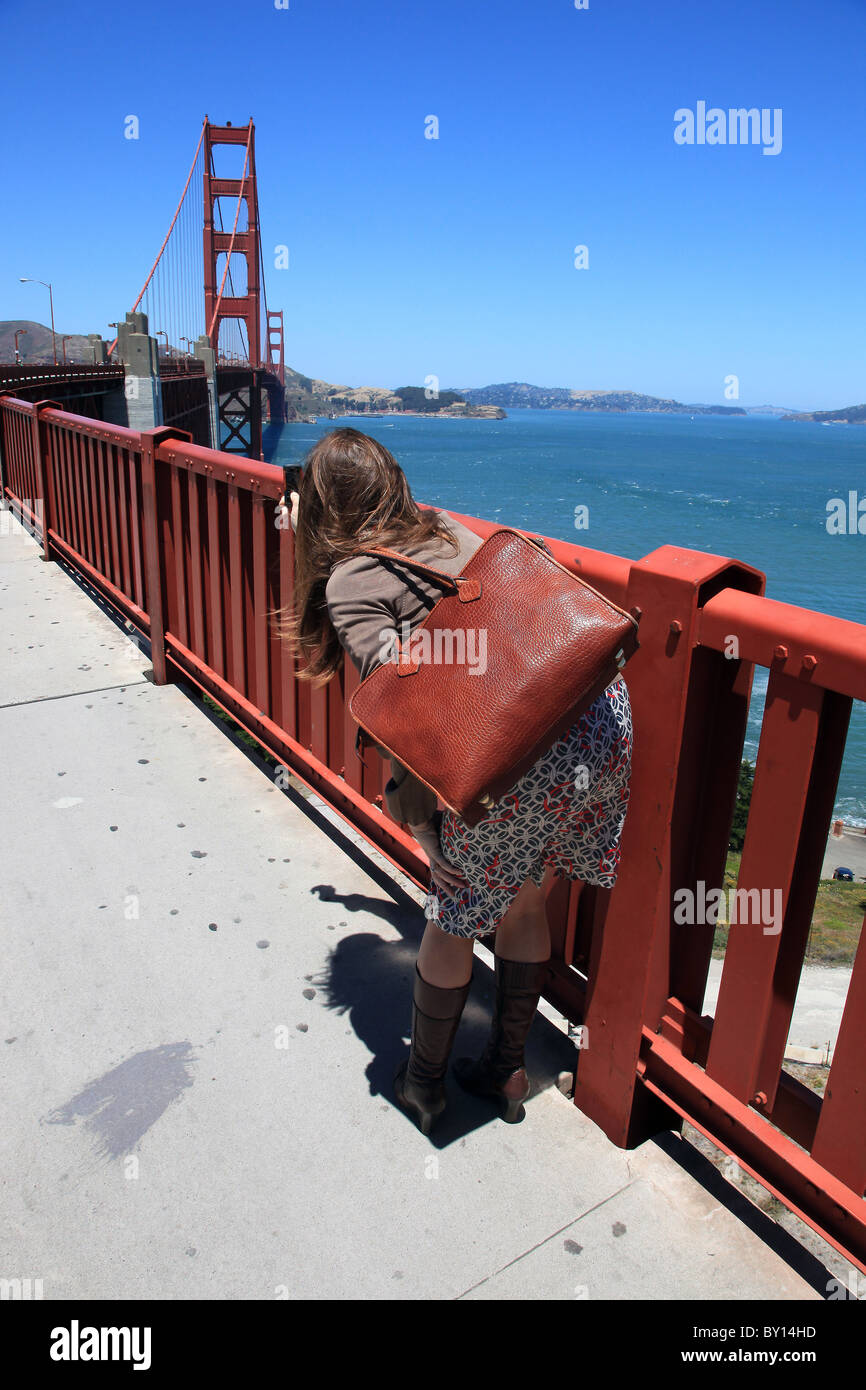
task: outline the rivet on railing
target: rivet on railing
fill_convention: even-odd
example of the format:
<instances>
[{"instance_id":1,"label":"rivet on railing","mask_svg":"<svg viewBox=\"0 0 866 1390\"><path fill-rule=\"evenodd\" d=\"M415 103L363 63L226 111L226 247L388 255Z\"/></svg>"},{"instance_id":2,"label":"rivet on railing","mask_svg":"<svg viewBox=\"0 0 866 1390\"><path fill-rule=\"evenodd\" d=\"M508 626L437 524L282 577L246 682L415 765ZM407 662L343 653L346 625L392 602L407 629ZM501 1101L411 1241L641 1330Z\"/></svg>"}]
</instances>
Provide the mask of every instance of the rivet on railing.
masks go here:
<instances>
[{"instance_id":1,"label":"rivet on railing","mask_svg":"<svg viewBox=\"0 0 866 1390\"><path fill-rule=\"evenodd\" d=\"M802 666L808 671L814 670L817 665L817 659L814 655L808 654L803 657Z\"/></svg>"},{"instance_id":2,"label":"rivet on railing","mask_svg":"<svg viewBox=\"0 0 866 1390\"><path fill-rule=\"evenodd\" d=\"M756 1093L753 1099L753 1104L762 1106L766 1106L767 1102L767 1095L762 1091Z\"/></svg>"},{"instance_id":3,"label":"rivet on railing","mask_svg":"<svg viewBox=\"0 0 866 1390\"><path fill-rule=\"evenodd\" d=\"M782 644L778 644L774 649L774 657L783 660L788 658L788 647Z\"/></svg>"},{"instance_id":4,"label":"rivet on railing","mask_svg":"<svg viewBox=\"0 0 866 1390\"><path fill-rule=\"evenodd\" d=\"M670 624L670 630L671 634L678 634L682 632L682 623L678 620L673 620Z\"/></svg>"}]
</instances>

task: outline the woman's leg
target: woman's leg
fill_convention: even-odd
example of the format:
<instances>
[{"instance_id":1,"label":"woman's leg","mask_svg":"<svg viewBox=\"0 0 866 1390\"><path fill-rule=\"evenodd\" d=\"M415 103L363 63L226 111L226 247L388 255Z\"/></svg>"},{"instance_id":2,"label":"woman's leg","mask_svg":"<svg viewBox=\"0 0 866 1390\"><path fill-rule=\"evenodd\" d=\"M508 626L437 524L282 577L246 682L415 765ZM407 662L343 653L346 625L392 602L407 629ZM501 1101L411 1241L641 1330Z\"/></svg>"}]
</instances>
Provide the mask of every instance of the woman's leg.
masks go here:
<instances>
[{"instance_id":1,"label":"woman's leg","mask_svg":"<svg viewBox=\"0 0 866 1390\"><path fill-rule=\"evenodd\" d=\"M444 931L436 924L435 919L430 919L427 923L417 958L417 967L422 978L430 984L445 989L462 987L470 980L472 971L473 939L456 936Z\"/></svg>"},{"instance_id":2,"label":"woman's leg","mask_svg":"<svg viewBox=\"0 0 866 1390\"><path fill-rule=\"evenodd\" d=\"M497 927L495 945L496 997L490 1035L483 1054L477 1061L462 1057L455 1064L455 1075L462 1086L475 1094L493 1096L505 1103L503 1117L509 1124L519 1119L531 1089L524 1062L524 1044L535 1014L548 969L551 947L545 907L545 894L554 871L550 870L546 873L541 890L531 879L524 883Z\"/></svg>"},{"instance_id":3,"label":"woman's leg","mask_svg":"<svg viewBox=\"0 0 866 1390\"><path fill-rule=\"evenodd\" d=\"M518 962L541 962L549 960L551 944L545 905L545 897L555 872L553 868L547 868L541 889L530 879L526 880L496 929L495 954L507 960Z\"/></svg>"},{"instance_id":4,"label":"woman's leg","mask_svg":"<svg viewBox=\"0 0 866 1390\"><path fill-rule=\"evenodd\" d=\"M415 1113L421 1131L427 1135L433 1122L445 1107L444 1077L453 1041L471 986L473 940L446 933L432 920L428 920L416 963L413 998L410 1056L400 1066L395 1077L395 1094L400 1105Z\"/></svg>"}]
</instances>

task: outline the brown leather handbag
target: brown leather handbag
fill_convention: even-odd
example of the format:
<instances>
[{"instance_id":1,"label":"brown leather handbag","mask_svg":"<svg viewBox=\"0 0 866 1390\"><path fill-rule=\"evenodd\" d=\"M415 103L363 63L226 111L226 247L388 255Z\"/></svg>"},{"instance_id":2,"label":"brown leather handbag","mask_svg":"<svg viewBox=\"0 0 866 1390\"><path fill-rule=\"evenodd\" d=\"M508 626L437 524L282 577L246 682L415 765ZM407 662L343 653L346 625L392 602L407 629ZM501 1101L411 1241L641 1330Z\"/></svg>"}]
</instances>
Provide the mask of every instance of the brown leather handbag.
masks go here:
<instances>
[{"instance_id":1,"label":"brown leather handbag","mask_svg":"<svg viewBox=\"0 0 866 1390\"><path fill-rule=\"evenodd\" d=\"M364 734L390 752L471 827L487 816L497 801L604 691L637 648L638 619L615 605L520 532L503 526L490 533L456 577L386 548L369 548L358 552L382 556L441 583L447 590L401 647L396 639L392 653L353 692L348 706L359 726L357 747L365 743Z\"/></svg>"}]
</instances>

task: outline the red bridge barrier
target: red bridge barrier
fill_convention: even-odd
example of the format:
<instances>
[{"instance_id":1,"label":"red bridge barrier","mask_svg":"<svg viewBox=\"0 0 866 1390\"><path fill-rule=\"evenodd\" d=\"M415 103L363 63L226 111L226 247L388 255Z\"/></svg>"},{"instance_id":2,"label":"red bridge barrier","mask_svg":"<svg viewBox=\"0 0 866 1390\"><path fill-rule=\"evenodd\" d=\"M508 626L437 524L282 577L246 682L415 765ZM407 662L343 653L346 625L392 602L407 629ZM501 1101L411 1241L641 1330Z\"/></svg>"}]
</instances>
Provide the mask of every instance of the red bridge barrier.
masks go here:
<instances>
[{"instance_id":1,"label":"red bridge barrier","mask_svg":"<svg viewBox=\"0 0 866 1390\"><path fill-rule=\"evenodd\" d=\"M632 788L617 886L611 891L557 880L548 899L554 957L545 996L585 1030L573 1098L616 1144L629 1148L685 1117L866 1272L866 946L861 939L824 1099L783 1070L783 1059L812 916L853 699L866 701L866 627L766 599L762 573L736 561L665 545L637 562L549 539L553 554L625 608L641 608L641 648L627 668L635 728ZM211 697L416 883L426 887L425 863L413 838L389 816L381 797L389 769L373 754L366 769L356 758L348 698L359 679L352 665L321 691L297 680L295 663L273 633L266 613L292 600L293 535L275 524L283 471L194 445L176 429L139 433L5 396L0 401L3 493L40 538L45 556L67 561L149 639L156 684L181 674ZM780 893L781 930L743 921L730 928L715 1019L701 1014L715 924L681 924L676 909L684 889L699 897L722 886L755 664L769 668L769 683L738 890ZM485 536L495 524L456 514L468 527Z\"/></svg>"}]
</instances>

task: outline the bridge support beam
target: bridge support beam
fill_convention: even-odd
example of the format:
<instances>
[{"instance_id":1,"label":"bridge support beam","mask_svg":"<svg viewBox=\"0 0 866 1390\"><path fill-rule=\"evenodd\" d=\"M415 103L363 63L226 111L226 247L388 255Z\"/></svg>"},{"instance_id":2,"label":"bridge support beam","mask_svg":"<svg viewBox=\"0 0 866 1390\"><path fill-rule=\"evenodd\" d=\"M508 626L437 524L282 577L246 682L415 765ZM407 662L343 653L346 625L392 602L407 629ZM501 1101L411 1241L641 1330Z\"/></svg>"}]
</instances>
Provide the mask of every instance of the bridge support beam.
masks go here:
<instances>
[{"instance_id":1,"label":"bridge support beam","mask_svg":"<svg viewBox=\"0 0 866 1390\"><path fill-rule=\"evenodd\" d=\"M105 364L107 361L107 344L100 334L88 334L88 341L90 345L91 357L91 361L95 364Z\"/></svg>"},{"instance_id":2,"label":"bridge support beam","mask_svg":"<svg viewBox=\"0 0 866 1390\"><path fill-rule=\"evenodd\" d=\"M262 397L264 370L246 367L220 367L217 371L219 436L218 450L259 461L262 456Z\"/></svg>"},{"instance_id":3,"label":"bridge support beam","mask_svg":"<svg viewBox=\"0 0 866 1390\"><path fill-rule=\"evenodd\" d=\"M158 360L158 345L156 339L149 336L147 316L139 312L126 313L126 321L118 326L117 355L125 370L125 382L122 400L114 396L106 402L106 418L141 432L163 426L162 404Z\"/></svg>"},{"instance_id":4,"label":"bridge support beam","mask_svg":"<svg viewBox=\"0 0 866 1390\"><path fill-rule=\"evenodd\" d=\"M219 432L219 404L216 374L216 354L209 341L207 334L198 336L195 346L195 357L204 362L207 381L209 416L210 440L210 447L216 450L220 449Z\"/></svg>"}]
</instances>

